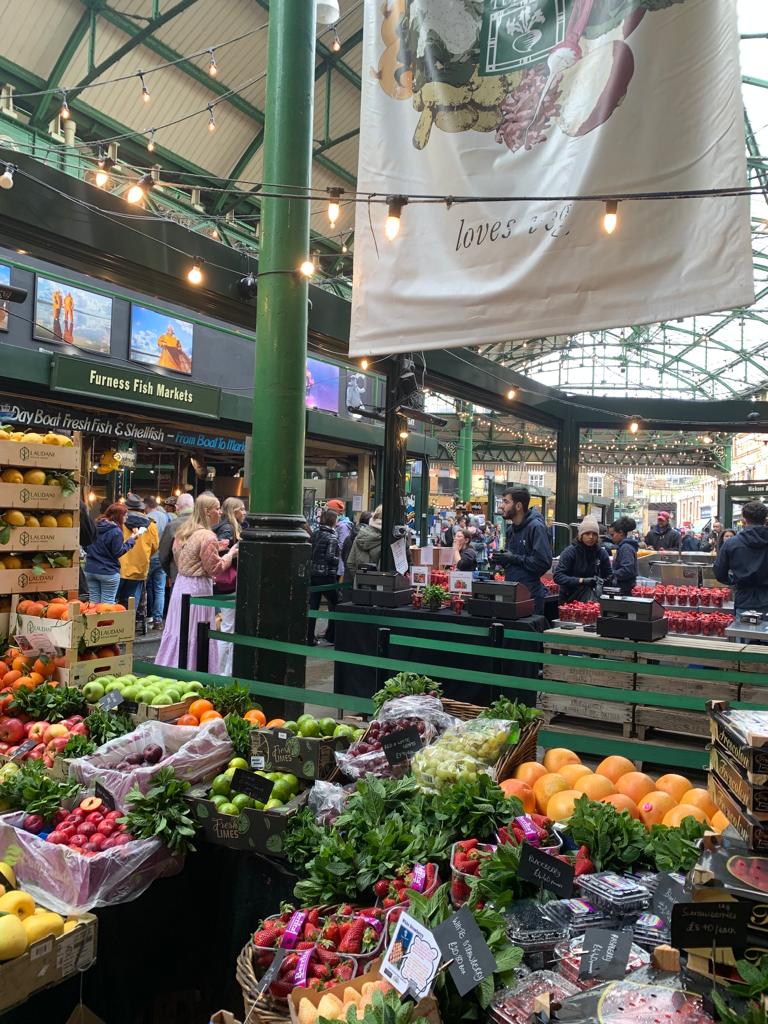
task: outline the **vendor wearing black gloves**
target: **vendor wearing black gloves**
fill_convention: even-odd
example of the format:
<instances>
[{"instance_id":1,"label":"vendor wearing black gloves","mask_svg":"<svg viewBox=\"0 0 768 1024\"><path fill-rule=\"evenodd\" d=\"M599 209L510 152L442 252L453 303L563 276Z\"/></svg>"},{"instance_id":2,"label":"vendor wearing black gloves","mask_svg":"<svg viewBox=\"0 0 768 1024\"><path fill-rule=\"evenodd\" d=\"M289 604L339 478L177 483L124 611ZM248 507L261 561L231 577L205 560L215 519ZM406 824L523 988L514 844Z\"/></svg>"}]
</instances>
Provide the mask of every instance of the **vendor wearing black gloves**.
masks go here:
<instances>
[{"instance_id":1,"label":"vendor wearing black gloves","mask_svg":"<svg viewBox=\"0 0 768 1024\"><path fill-rule=\"evenodd\" d=\"M609 532L613 542L616 546L616 553L613 560L613 576L612 583L619 588L622 595L629 596L634 588L638 574L638 542L629 535L636 530L636 521L630 517L623 516L610 525Z\"/></svg>"},{"instance_id":2,"label":"vendor wearing black gloves","mask_svg":"<svg viewBox=\"0 0 768 1024\"><path fill-rule=\"evenodd\" d=\"M502 552L495 552L492 556L492 563L503 568L506 581L520 582L528 588L534 600L534 612L543 615L546 591L540 579L552 566L552 551L548 532L541 514L535 509L529 509L530 493L526 487L505 488L502 495L501 504L502 514L509 524L506 531L506 549Z\"/></svg>"},{"instance_id":3,"label":"vendor wearing black gloves","mask_svg":"<svg viewBox=\"0 0 768 1024\"><path fill-rule=\"evenodd\" d=\"M599 545L599 525L594 517L586 516L578 526L577 539L562 552L553 574L555 582L560 586L560 603L594 600L596 587L599 580L607 581L612 575L610 558L605 548Z\"/></svg>"},{"instance_id":4,"label":"vendor wearing black gloves","mask_svg":"<svg viewBox=\"0 0 768 1024\"><path fill-rule=\"evenodd\" d=\"M741 511L744 527L738 534L724 541L720 547L714 566L714 574L718 582L734 586L734 613L750 610L768 613L768 528L766 522L768 507L760 501L750 501L744 505Z\"/></svg>"}]
</instances>

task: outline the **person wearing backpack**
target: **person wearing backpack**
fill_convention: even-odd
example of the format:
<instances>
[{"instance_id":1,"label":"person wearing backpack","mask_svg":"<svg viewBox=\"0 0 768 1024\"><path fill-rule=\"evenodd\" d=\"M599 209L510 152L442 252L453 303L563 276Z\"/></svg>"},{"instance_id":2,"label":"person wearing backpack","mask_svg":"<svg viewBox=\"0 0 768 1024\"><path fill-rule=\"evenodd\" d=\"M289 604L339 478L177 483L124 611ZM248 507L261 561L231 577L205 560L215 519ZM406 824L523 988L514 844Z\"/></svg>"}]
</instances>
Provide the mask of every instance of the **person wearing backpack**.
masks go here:
<instances>
[{"instance_id":1,"label":"person wearing backpack","mask_svg":"<svg viewBox=\"0 0 768 1024\"><path fill-rule=\"evenodd\" d=\"M337 520L337 512L327 509L322 512L319 528L312 534L312 547L310 573L310 585L309 606L310 610L318 610L324 596L330 612L334 612L339 599L338 582L338 571L340 552L335 528ZM314 647L319 642L315 638L316 619L309 616L307 624L307 644ZM335 621L330 619L325 636L325 642L332 645L335 641ZM318 591L319 587L329 588Z\"/></svg>"}]
</instances>

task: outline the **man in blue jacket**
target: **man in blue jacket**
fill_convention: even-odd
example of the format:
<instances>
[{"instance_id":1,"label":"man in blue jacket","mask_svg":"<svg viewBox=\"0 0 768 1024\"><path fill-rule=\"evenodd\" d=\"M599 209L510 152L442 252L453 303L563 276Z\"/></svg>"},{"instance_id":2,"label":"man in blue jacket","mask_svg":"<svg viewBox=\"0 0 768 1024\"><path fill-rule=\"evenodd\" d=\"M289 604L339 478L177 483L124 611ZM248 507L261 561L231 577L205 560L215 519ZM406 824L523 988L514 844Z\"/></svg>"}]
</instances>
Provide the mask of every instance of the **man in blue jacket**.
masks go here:
<instances>
[{"instance_id":1,"label":"man in blue jacket","mask_svg":"<svg viewBox=\"0 0 768 1024\"><path fill-rule=\"evenodd\" d=\"M638 542L630 536L636 529L637 523L632 517L622 516L609 526L610 536L616 546L616 553L613 560L613 583L618 586L622 595L629 596L634 588L638 574Z\"/></svg>"},{"instance_id":2,"label":"man in blue jacket","mask_svg":"<svg viewBox=\"0 0 768 1024\"><path fill-rule=\"evenodd\" d=\"M768 529L765 525L768 509L761 501L751 501L743 506L741 513L745 528L722 544L714 566L714 575L720 583L733 585L735 612L754 610L768 613Z\"/></svg>"},{"instance_id":3,"label":"man in blue jacket","mask_svg":"<svg viewBox=\"0 0 768 1024\"><path fill-rule=\"evenodd\" d=\"M599 525L596 519L586 515L577 529L577 539L561 553L553 578L560 588L559 596L561 604L574 600L579 601L595 600L595 589L599 580L606 581L611 577L611 567L610 558L607 551L599 545Z\"/></svg>"},{"instance_id":4,"label":"man in blue jacket","mask_svg":"<svg viewBox=\"0 0 768 1024\"><path fill-rule=\"evenodd\" d=\"M649 530L645 538L646 545L658 551L662 550L679 551L681 544L681 536L679 531L670 525L670 514L663 510L658 513L656 525Z\"/></svg>"},{"instance_id":5,"label":"man in blue jacket","mask_svg":"<svg viewBox=\"0 0 768 1024\"><path fill-rule=\"evenodd\" d=\"M530 509L530 494L527 487L506 488L502 493L501 506L502 514L509 524L506 531L506 551L494 553L491 560L505 570L505 580L519 582L528 588L534 600L534 610L536 614L543 614L546 591L541 582L541 576L552 567L552 551L548 532L541 514L535 509Z\"/></svg>"}]
</instances>

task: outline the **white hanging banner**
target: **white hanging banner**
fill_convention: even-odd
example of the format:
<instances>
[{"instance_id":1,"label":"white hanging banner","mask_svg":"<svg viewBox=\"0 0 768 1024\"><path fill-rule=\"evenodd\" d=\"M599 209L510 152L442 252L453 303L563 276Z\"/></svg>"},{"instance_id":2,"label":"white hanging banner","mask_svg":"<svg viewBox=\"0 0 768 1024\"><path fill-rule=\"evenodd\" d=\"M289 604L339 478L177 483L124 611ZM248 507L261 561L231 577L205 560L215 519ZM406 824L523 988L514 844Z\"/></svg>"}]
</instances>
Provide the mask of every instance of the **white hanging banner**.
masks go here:
<instances>
[{"instance_id":1,"label":"white hanging banner","mask_svg":"<svg viewBox=\"0 0 768 1024\"><path fill-rule=\"evenodd\" d=\"M643 323L749 305L754 298L748 197L621 202L614 234L602 231L603 204L567 201L561 197L734 187L747 182L735 0L386 0L365 0L362 104L358 189L365 194L545 197L540 201L410 204L403 207L399 235L391 243L384 235L387 206L359 203L356 210L354 284L350 352L360 355L484 344Z\"/></svg>"}]
</instances>

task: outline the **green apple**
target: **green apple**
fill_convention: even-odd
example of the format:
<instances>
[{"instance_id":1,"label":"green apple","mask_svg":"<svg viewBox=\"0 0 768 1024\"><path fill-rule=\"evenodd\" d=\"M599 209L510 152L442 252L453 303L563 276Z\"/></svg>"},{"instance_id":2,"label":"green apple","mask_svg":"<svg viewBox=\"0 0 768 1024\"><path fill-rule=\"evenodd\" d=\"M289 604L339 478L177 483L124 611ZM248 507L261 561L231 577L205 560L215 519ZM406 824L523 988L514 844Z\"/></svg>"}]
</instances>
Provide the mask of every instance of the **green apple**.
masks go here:
<instances>
[{"instance_id":1,"label":"green apple","mask_svg":"<svg viewBox=\"0 0 768 1024\"><path fill-rule=\"evenodd\" d=\"M159 693L149 702L153 706L168 706L173 703L173 702L167 693Z\"/></svg>"},{"instance_id":2,"label":"green apple","mask_svg":"<svg viewBox=\"0 0 768 1024\"><path fill-rule=\"evenodd\" d=\"M198 698L199 694L195 691L186 691L181 694L180 699L182 701L193 700Z\"/></svg>"},{"instance_id":3,"label":"green apple","mask_svg":"<svg viewBox=\"0 0 768 1024\"><path fill-rule=\"evenodd\" d=\"M319 720L318 724L320 729L321 736L332 736L337 725L336 719L327 717Z\"/></svg>"},{"instance_id":4,"label":"green apple","mask_svg":"<svg viewBox=\"0 0 768 1024\"><path fill-rule=\"evenodd\" d=\"M247 807L251 807L251 799L245 794L239 793L232 798L231 803L237 807L238 811L240 811Z\"/></svg>"},{"instance_id":5,"label":"green apple","mask_svg":"<svg viewBox=\"0 0 768 1024\"><path fill-rule=\"evenodd\" d=\"M196 681L186 682L184 684L187 690L194 692L198 694L204 689L204 684L200 682Z\"/></svg>"},{"instance_id":6,"label":"green apple","mask_svg":"<svg viewBox=\"0 0 768 1024\"><path fill-rule=\"evenodd\" d=\"M105 691L101 683L94 680L95 681L88 682L82 689L83 696L88 704L96 704L104 695Z\"/></svg>"},{"instance_id":7,"label":"green apple","mask_svg":"<svg viewBox=\"0 0 768 1024\"><path fill-rule=\"evenodd\" d=\"M220 795L229 796L231 789L231 780L229 776L221 774L215 777L212 781L210 791L212 795Z\"/></svg>"},{"instance_id":8,"label":"green apple","mask_svg":"<svg viewBox=\"0 0 768 1024\"><path fill-rule=\"evenodd\" d=\"M264 810L268 811L272 809L280 808L284 806L284 802L279 799L271 797L264 806Z\"/></svg>"},{"instance_id":9,"label":"green apple","mask_svg":"<svg viewBox=\"0 0 768 1024\"><path fill-rule=\"evenodd\" d=\"M104 689L105 694L114 690L116 690L123 693L125 685L117 680L110 682L106 682L101 676L99 680Z\"/></svg>"},{"instance_id":10,"label":"green apple","mask_svg":"<svg viewBox=\"0 0 768 1024\"><path fill-rule=\"evenodd\" d=\"M249 765L247 761L243 758L239 757L235 757L229 761L228 768L247 770L249 770Z\"/></svg>"},{"instance_id":11,"label":"green apple","mask_svg":"<svg viewBox=\"0 0 768 1024\"><path fill-rule=\"evenodd\" d=\"M138 700L142 703L150 704L153 699L155 695L154 691L149 689L145 687L141 689L139 693Z\"/></svg>"},{"instance_id":12,"label":"green apple","mask_svg":"<svg viewBox=\"0 0 768 1024\"><path fill-rule=\"evenodd\" d=\"M109 684L117 680L119 678L111 674L107 674L99 677L99 681L103 684L101 685Z\"/></svg>"},{"instance_id":13,"label":"green apple","mask_svg":"<svg viewBox=\"0 0 768 1024\"><path fill-rule=\"evenodd\" d=\"M240 811L236 805L232 802L228 802L219 805L217 809L218 809L219 813L227 815L239 815Z\"/></svg>"},{"instance_id":14,"label":"green apple","mask_svg":"<svg viewBox=\"0 0 768 1024\"><path fill-rule=\"evenodd\" d=\"M172 703L178 703L181 699L181 695L179 691L174 689L168 689L164 691Z\"/></svg>"},{"instance_id":15,"label":"green apple","mask_svg":"<svg viewBox=\"0 0 768 1024\"><path fill-rule=\"evenodd\" d=\"M125 700L136 701L139 699L137 695L141 692L139 687L135 684L124 687L122 692Z\"/></svg>"}]
</instances>

